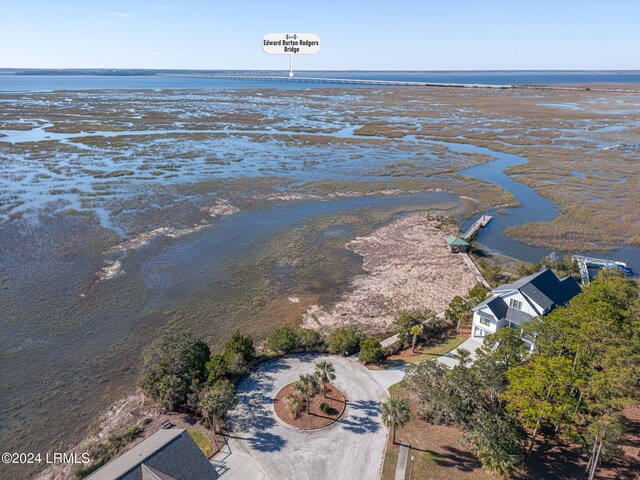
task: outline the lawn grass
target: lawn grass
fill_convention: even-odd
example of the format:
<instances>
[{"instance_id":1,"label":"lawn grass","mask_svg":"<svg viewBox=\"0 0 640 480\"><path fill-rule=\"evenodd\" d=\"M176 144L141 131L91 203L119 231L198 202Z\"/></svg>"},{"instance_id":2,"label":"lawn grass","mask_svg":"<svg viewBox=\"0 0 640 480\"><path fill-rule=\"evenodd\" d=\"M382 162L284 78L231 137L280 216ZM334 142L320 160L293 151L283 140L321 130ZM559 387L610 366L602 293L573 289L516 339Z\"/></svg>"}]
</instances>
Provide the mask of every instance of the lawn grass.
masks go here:
<instances>
[{"instance_id":1,"label":"lawn grass","mask_svg":"<svg viewBox=\"0 0 640 480\"><path fill-rule=\"evenodd\" d=\"M419 354L408 356L404 356L394 355L389 357L386 361L379 365L367 365L367 368L374 370L389 369L395 368L401 366L428 360L432 360L445 355L459 346L470 337L466 335L457 335L446 339L443 343L430 347L426 348Z\"/></svg>"},{"instance_id":2,"label":"lawn grass","mask_svg":"<svg viewBox=\"0 0 640 480\"><path fill-rule=\"evenodd\" d=\"M196 429L191 428L187 428L187 431L191 437L195 442L206 457L209 458L213 453L213 446L211 442L203 433Z\"/></svg>"},{"instance_id":3,"label":"lawn grass","mask_svg":"<svg viewBox=\"0 0 640 480\"><path fill-rule=\"evenodd\" d=\"M398 458L398 446L388 443L385 453L384 461L382 471L381 480L394 480L395 476L395 472Z\"/></svg>"},{"instance_id":4,"label":"lawn grass","mask_svg":"<svg viewBox=\"0 0 640 480\"><path fill-rule=\"evenodd\" d=\"M463 335L457 335L457 336L448 338L444 343L424 349L423 352L418 355L403 358L405 363L414 363L426 360L431 360L447 354L448 353L459 346L470 337Z\"/></svg>"}]
</instances>

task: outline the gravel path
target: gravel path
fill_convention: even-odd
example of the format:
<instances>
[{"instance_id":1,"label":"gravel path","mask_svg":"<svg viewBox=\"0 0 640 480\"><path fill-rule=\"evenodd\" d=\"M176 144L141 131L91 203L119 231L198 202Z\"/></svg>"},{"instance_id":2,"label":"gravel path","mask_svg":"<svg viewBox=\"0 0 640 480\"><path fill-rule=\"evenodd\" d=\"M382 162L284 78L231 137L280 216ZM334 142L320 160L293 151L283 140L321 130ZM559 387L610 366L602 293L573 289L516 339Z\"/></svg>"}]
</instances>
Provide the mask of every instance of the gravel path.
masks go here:
<instances>
[{"instance_id":1,"label":"gravel path","mask_svg":"<svg viewBox=\"0 0 640 480\"><path fill-rule=\"evenodd\" d=\"M238 391L239 404L230 415L229 422L234 443L254 458L265 471L271 480L300 478L342 480L379 478L388 430L381 424L379 403L387 398L387 393L366 368L352 360L331 356L310 354L284 357L262 365L240 384ZM314 363L325 358L333 363L337 377L334 382L345 394L350 401L342 418L332 426L312 432L302 432L286 426L275 417L273 406L273 398L282 387L298 378L300 374L313 372Z\"/></svg>"}]
</instances>

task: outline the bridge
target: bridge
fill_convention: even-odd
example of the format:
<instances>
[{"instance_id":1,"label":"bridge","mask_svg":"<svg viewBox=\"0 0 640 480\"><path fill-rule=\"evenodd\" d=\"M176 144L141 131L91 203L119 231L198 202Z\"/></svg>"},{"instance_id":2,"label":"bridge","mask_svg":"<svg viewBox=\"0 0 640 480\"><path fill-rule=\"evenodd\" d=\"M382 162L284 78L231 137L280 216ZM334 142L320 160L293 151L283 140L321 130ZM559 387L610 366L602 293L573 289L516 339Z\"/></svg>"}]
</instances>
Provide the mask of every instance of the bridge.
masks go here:
<instances>
[{"instance_id":1,"label":"bridge","mask_svg":"<svg viewBox=\"0 0 640 480\"><path fill-rule=\"evenodd\" d=\"M439 87L462 88L512 89L512 85L467 84L449 83L422 82L389 80L374 80L354 79L311 77L295 77L273 76L251 75L226 75L204 74L191 74L164 73L156 75L161 76L181 77L202 78L209 78L223 80L238 80L255 81L278 82L318 83L371 86L398 86L421 87Z\"/></svg>"},{"instance_id":2,"label":"bridge","mask_svg":"<svg viewBox=\"0 0 640 480\"><path fill-rule=\"evenodd\" d=\"M572 255L572 259L578 263L582 284L587 285L590 281L588 269L589 266L596 267L613 267L618 266L628 270L627 264L623 262L606 259L602 259L577 255Z\"/></svg>"}]
</instances>

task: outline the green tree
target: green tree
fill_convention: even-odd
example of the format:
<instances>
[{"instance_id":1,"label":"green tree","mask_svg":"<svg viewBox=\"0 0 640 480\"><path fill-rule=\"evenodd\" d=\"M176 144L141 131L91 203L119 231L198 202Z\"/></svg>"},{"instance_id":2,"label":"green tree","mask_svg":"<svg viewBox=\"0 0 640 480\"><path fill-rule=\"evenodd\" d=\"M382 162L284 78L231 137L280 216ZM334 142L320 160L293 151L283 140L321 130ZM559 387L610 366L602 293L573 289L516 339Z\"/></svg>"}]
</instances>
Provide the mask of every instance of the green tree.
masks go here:
<instances>
[{"instance_id":1,"label":"green tree","mask_svg":"<svg viewBox=\"0 0 640 480\"><path fill-rule=\"evenodd\" d=\"M218 355L212 355L206 363L207 379L208 384L212 384L225 377L229 373L229 369L223 355L216 354Z\"/></svg>"},{"instance_id":2,"label":"green tree","mask_svg":"<svg viewBox=\"0 0 640 480\"><path fill-rule=\"evenodd\" d=\"M268 336L268 345L271 350L275 352L288 353L297 350L311 351L321 344L320 334L314 330L297 327L286 326L272 330Z\"/></svg>"},{"instance_id":3,"label":"green tree","mask_svg":"<svg viewBox=\"0 0 640 480\"><path fill-rule=\"evenodd\" d=\"M449 408L450 392L448 374L449 368L438 362L425 361L412 364L406 369L405 378L405 382L410 391L415 395L418 401L418 410L423 416L437 424L450 422L452 415Z\"/></svg>"},{"instance_id":4,"label":"green tree","mask_svg":"<svg viewBox=\"0 0 640 480\"><path fill-rule=\"evenodd\" d=\"M594 480L598 468L601 461L604 456L612 457L621 455L621 451L618 445L624 431L624 428L618 415L609 415L608 414L600 417L589 425L586 439L592 443L592 448L590 458L586 468L589 480Z\"/></svg>"},{"instance_id":5,"label":"green tree","mask_svg":"<svg viewBox=\"0 0 640 480\"><path fill-rule=\"evenodd\" d=\"M144 392L162 407L171 410L177 406L185 404L188 396L205 380L206 364L210 356L210 351L208 345L194 337L192 333L187 332L174 335L163 335L152 342L142 353L139 383Z\"/></svg>"},{"instance_id":6,"label":"green tree","mask_svg":"<svg viewBox=\"0 0 640 480\"><path fill-rule=\"evenodd\" d=\"M434 314L429 309L424 311L419 311L400 314L394 321L398 330L399 339L406 344L413 336L411 332L411 328L417 325L422 325L426 322L430 321L434 318Z\"/></svg>"},{"instance_id":7,"label":"green tree","mask_svg":"<svg viewBox=\"0 0 640 480\"><path fill-rule=\"evenodd\" d=\"M202 392L202 397L200 403L200 408L202 413L207 419L213 434L215 444L219 451L219 446L216 435L218 422L223 419L227 412L235 406L237 400L234 391L233 385L228 379L222 379L217 382Z\"/></svg>"},{"instance_id":8,"label":"green tree","mask_svg":"<svg viewBox=\"0 0 640 480\"><path fill-rule=\"evenodd\" d=\"M545 424L559 425L572 413L577 403L570 391L575 384L576 378L572 370L572 363L570 359L562 357L535 356L528 364L512 368L507 373L510 384L503 396L508 402L507 409L517 414L527 427L533 429L529 446L527 452L527 458L533 449L540 427Z\"/></svg>"},{"instance_id":9,"label":"green tree","mask_svg":"<svg viewBox=\"0 0 640 480\"><path fill-rule=\"evenodd\" d=\"M467 304L472 307L480 303L485 300L487 295L487 291L483 285L479 284L474 287L470 289L466 297L467 299Z\"/></svg>"},{"instance_id":10,"label":"green tree","mask_svg":"<svg viewBox=\"0 0 640 480\"><path fill-rule=\"evenodd\" d=\"M318 390L318 384L315 376L311 374L301 374L298 381L297 381L294 386L295 391L299 393L303 397L305 401L306 413L309 414L310 410L310 399L314 397Z\"/></svg>"},{"instance_id":11,"label":"green tree","mask_svg":"<svg viewBox=\"0 0 640 480\"><path fill-rule=\"evenodd\" d=\"M346 326L337 329L331 332L327 340L327 344L331 352L337 354L345 356L353 355L359 351L362 337L361 333L353 326Z\"/></svg>"},{"instance_id":12,"label":"green tree","mask_svg":"<svg viewBox=\"0 0 640 480\"><path fill-rule=\"evenodd\" d=\"M277 352L288 353L298 348L298 338L295 329L292 327L287 326L278 328L271 331L268 336L268 346L272 351Z\"/></svg>"},{"instance_id":13,"label":"green tree","mask_svg":"<svg viewBox=\"0 0 640 480\"><path fill-rule=\"evenodd\" d=\"M295 330L298 347L308 352L318 348L322 343L320 333L315 330L305 328L297 327Z\"/></svg>"},{"instance_id":14,"label":"green tree","mask_svg":"<svg viewBox=\"0 0 640 480\"><path fill-rule=\"evenodd\" d=\"M225 343L223 355L229 366L233 363L231 360L236 361L235 358L238 354L246 364L250 363L255 357L255 350L252 338L248 335L242 335L239 330L236 330L229 341Z\"/></svg>"},{"instance_id":15,"label":"green tree","mask_svg":"<svg viewBox=\"0 0 640 480\"><path fill-rule=\"evenodd\" d=\"M503 477L510 477L522 467L523 457L521 443L524 435L519 424L512 419L499 413L481 411L474 419L474 426L471 432L466 436L466 440L473 446L478 458L486 470Z\"/></svg>"},{"instance_id":16,"label":"green tree","mask_svg":"<svg viewBox=\"0 0 640 480\"><path fill-rule=\"evenodd\" d=\"M323 394L323 397L326 397L326 385L332 381L336 379L335 370L333 364L328 361L324 360L316 363L316 369L315 373L318 380L318 383Z\"/></svg>"},{"instance_id":17,"label":"green tree","mask_svg":"<svg viewBox=\"0 0 640 480\"><path fill-rule=\"evenodd\" d=\"M374 363L378 363L385 357L384 351L379 341L370 337L366 337L361 343L359 358L360 361L365 364Z\"/></svg>"},{"instance_id":18,"label":"green tree","mask_svg":"<svg viewBox=\"0 0 640 480\"><path fill-rule=\"evenodd\" d=\"M486 336L482 345L476 352L476 360L474 364L474 368L487 395L490 403L501 403L500 395L507 389L509 382L506 373L512 368L522 364L528 353L528 349L523 342L519 331L511 328L502 328L494 334Z\"/></svg>"},{"instance_id":19,"label":"green tree","mask_svg":"<svg viewBox=\"0 0 640 480\"><path fill-rule=\"evenodd\" d=\"M391 397L381 404L381 411L382 421L385 426L392 429L392 441L395 445L396 429L402 427L408 423L410 419L410 408L407 400L394 397Z\"/></svg>"},{"instance_id":20,"label":"green tree","mask_svg":"<svg viewBox=\"0 0 640 480\"><path fill-rule=\"evenodd\" d=\"M459 331L462 324L470 317L470 313L469 306L462 296L455 296L449 304L448 308L445 311L445 318L452 323L456 323L456 331L460 332Z\"/></svg>"}]
</instances>

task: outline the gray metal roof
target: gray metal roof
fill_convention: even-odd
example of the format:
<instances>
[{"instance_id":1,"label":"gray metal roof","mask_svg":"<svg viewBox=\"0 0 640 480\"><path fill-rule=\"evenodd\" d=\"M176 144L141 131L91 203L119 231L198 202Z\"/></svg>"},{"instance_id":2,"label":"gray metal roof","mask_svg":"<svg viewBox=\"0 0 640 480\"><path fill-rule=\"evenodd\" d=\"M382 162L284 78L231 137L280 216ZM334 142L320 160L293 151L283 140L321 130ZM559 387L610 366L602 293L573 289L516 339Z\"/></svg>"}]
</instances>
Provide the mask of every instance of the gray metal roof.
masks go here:
<instances>
[{"instance_id":1,"label":"gray metal roof","mask_svg":"<svg viewBox=\"0 0 640 480\"><path fill-rule=\"evenodd\" d=\"M188 480L192 479L207 480L217 480L219 476L214 467L204 455L188 433L183 429L161 429L117 458L111 461L86 478L92 480L145 480L157 478L163 480Z\"/></svg>"}]
</instances>

